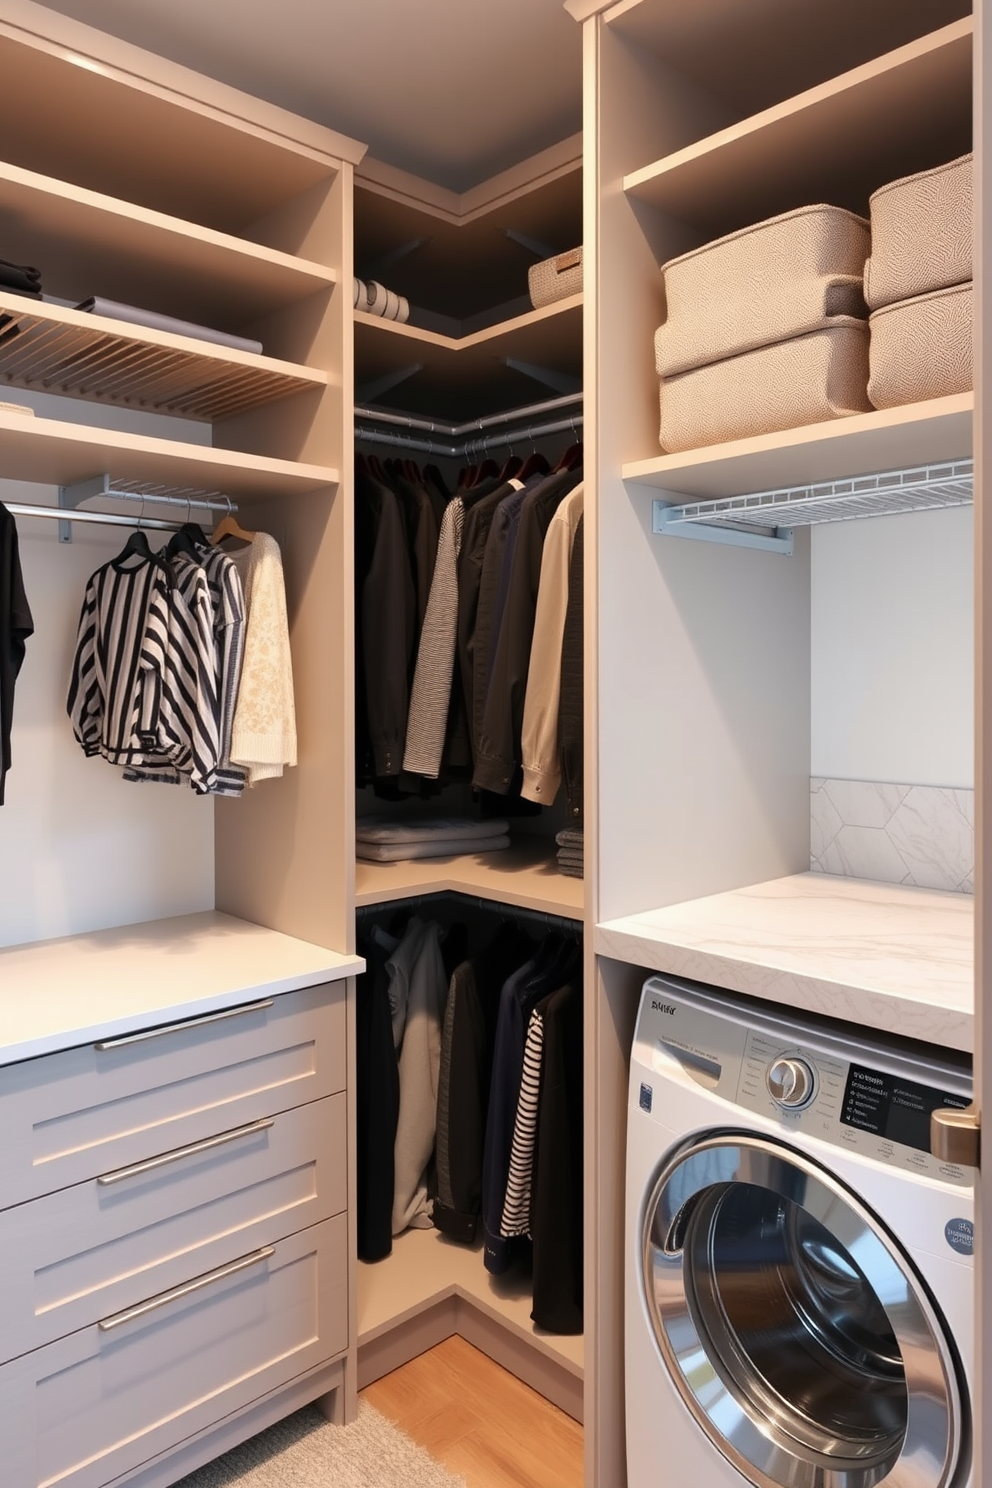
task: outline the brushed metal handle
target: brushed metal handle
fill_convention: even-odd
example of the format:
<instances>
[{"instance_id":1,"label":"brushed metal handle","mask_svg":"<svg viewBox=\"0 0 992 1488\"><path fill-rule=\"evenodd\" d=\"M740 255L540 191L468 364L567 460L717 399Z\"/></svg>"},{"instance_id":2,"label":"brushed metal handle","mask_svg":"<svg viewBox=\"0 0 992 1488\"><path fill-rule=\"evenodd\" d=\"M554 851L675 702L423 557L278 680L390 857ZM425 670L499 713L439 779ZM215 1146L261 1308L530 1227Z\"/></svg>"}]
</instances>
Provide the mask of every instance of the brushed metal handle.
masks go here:
<instances>
[{"instance_id":1,"label":"brushed metal handle","mask_svg":"<svg viewBox=\"0 0 992 1488\"><path fill-rule=\"evenodd\" d=\"M192 1155L199 1154L268 1129L274 1125L274 1118L266 1118L183 1147L97 1177L97 1185L109 1186L139 1175L165 1167Z\"/></svg>"},{"instance_id":2,"label":"brushed metal handle","mask_svg":"<svg viewBox=\"0 0 992 1488\"><path fill-rule=\"evenodd\" d=\"M939 1107L931 1111L931 1152L937 1158L945 1162L965 1166L979 1166L980 1158L981 1117L976 1105L972 1103L963 1109Z\"/></svg>"},{"instance_id":3,"label":"brushed metal handle","mask_svg":"<svg viewBox=\"0 0 992 1488\"><path fill-rule=\"evenodd\" d=\"M98 1326L101 1331L110 1331L161 1308L174 1301L181 1299L228 1277L258 1264L275 1254L275 1246L269 1245L182 1285L169 1290L133 1307L126 1309L99 1322Z\"/></svg>"},{"instance_id":4,"label":"brushed metal handle","mask_svg":"<svg viewBox=\"0 0 992 1488\"><path fill-rule=\"evenodd\" d=\"M163 1036L227 1019L267 1009L274 1005L274 998L269 998L254 1003L183 1021L169 1024L137 1033L95 1043L94 1048L101 1052L147 1041Z\"/></svg>"}]
</instances>

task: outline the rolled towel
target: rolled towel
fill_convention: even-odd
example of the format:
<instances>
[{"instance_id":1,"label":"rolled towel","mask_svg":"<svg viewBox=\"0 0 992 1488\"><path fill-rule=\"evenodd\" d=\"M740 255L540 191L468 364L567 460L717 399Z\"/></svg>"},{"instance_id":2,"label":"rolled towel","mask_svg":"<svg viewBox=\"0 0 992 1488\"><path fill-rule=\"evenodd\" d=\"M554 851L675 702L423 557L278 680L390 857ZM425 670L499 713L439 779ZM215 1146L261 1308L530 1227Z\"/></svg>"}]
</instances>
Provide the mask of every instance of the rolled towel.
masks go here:
<instances>
[{"instance_id":1,"label":"rolled towel","mask_svg":"<svg viewBox=\"0 0 992 1488\"><path fill-rule=\"evenodd\" d=\"M556 838L556 844L560 847L573 847L581 849L584 843L584 829L567 828L557 833Z\"/></svg>"},{"instance_id":2,"label":"rolled towel","mask_svg":"<svg viewBox=\"0 0 992 1488\"><path fill-rule=\"evenodd\" d=\"M511 842L509 835L470 841L461 839L382 844L357 843L356 856L360 861L381 862L409 861L433 858L463 856L501 850L510 846Z\"/></svg>"},{"instance_id":3,"label":"rolled towel","mask_svg":"<svg viewBox=\"0 0 992 1488\"><path fill-rule=\"evenodd\" d=\"M359 842L367 844L401 844L439 840L452 841L480 841L505 835L509 831L508 821L504 819L477 821L460 818L412 818L407 821L391 821L373 818L358 818L356 825L356 837Z\"/></svg>"}]
</instances>

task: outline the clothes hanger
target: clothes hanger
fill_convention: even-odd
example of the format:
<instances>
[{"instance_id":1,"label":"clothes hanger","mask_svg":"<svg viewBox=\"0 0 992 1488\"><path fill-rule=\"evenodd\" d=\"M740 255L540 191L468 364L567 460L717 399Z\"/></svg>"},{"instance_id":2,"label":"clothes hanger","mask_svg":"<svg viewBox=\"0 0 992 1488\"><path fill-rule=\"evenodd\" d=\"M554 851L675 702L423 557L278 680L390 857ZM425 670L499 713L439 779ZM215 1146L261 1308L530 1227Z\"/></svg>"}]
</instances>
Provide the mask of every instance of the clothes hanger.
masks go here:
<instances>
[{"instance_id":1,"label":"clothes hanger","mask_svg":"<svg viewBox=\"0 0 992 1488\"><path fill-rule=\"evenodd\" d=\"M537 450L533 434L528 429L528 436L531 441L532 449L517 474L517 479L525 482L535 475L544 475L549 473L549 464L545 456Z\"/></svg>"},{"instance_id":2,"label":"clothes hanger","mask_svg":"<svg viewBox=\"0 0 992 1488\"><path fill-rule=\"evenodd\" d=\"M584 445L580 442L568 447L559 460L554 469L554 473L560 473L574 470L582 463Z\"/></svg>"},{"instance_id":3,"label":"clothes hanger","mask_svg":"<svg viewBox=\"0 0 992 1488\"><path fill-rule=\"evenodd\" d=\"M249 544L253 542L257 534L246 530L240 526L230 509L210 535L210 542L215 546L226 537L232 537Z\"/></svg>"},{"instance_id":4,"label":"clothes hanger","mask_svg":"<svg viewBox=\"0 0 992 1488\"><path fill-rule=\"evenodd\" d=\"M130 557L138 557L147 562L154 563L169 571L163 551L151 549L146 533L140 525L144 515L145 500L143 495L138 520L138 525L129 537L123 548L113 561L118 566Z\"/></svg>"}]
</instances>

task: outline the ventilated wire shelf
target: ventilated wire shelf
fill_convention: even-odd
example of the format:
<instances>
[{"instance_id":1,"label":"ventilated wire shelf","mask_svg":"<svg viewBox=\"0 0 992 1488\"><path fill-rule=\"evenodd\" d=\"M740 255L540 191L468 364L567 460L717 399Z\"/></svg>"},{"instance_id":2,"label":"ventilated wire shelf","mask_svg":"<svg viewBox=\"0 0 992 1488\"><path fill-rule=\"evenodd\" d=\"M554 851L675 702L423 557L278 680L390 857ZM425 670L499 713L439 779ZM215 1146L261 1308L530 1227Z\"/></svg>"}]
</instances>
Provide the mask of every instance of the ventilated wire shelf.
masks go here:
<instances>
[{"instance_id":1,"label":"ventilated wire shelf","mask_svg":"<svg viewBox=\"0 0 992 1488\"><path fill-rule=\"evenodd\" d=\"M105 321L80 312L51 312L31 300L15 307L10 295L0 305L0 384L32 391L80 397L148 411L212 421L230 417L315 386L314 379L226 358L208 341L194 351L152 343L125 328L108 332Z\"/></svg>"}]
</instances>

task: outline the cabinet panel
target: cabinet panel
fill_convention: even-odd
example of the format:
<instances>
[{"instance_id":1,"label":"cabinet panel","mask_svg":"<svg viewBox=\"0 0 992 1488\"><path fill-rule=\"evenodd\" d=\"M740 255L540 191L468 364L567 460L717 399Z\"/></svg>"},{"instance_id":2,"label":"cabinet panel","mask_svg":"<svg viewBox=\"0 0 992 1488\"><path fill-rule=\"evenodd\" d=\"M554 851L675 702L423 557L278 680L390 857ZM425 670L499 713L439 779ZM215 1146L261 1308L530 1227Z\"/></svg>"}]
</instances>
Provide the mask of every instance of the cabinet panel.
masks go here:
<instances>
[{"instance_id":1,"label":"cabinet panel","mask_svg":"<svg viewBox=\"0 0 992 1488\"><path fill-rule=\"evenodd\" d=\"M97 1488L345 1349L348 1341L346 1219L338 1216L275 1244L238 1257L236 1263L199 1277L196 1289L157 1294L129 1313L123 1312L0 1367L0 1437L4 1445L4 1488Z\"/></svg>"},{"instance_id":2,"label":"cabinet panel","mask_svg":"<svg viewBox=\"0 0 992 1488\"><path fill-rule=\"evenodd\" d=\"M342 1090L346 1079L344 983L306 989L199 1019L0 1068L0 1128L6 1136L0 1151L0 1204L16 1204Z\"/></svg>"},{"instance_id":3,"label":"cabinet panel","mask_svg":"<svg viewBox=\"0 0 992 1488\"><path fill-rule=\"evenodd\" d=\"M311 1226L345 1210L347 1200L346 1096L338 1094L102 1176L0 1213L0 1363L30 1351L282 1237Z\"/></svg>"}]
</instances>

